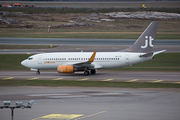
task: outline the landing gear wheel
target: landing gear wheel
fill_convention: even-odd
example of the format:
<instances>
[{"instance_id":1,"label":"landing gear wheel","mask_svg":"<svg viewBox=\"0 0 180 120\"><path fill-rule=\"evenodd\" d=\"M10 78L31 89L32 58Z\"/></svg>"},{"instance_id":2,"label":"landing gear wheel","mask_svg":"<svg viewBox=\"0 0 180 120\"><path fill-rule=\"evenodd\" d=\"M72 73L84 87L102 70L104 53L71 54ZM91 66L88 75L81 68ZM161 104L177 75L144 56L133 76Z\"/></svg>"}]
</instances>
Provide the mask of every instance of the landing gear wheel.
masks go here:
<instances>
[{"instance_id":1,"label":"landing gear wheel","mask_svg":"<svg viewBox=\"0 0 180 120\"><path fill-rule=\"evenodd\" d=\"M89 75L89 71L85 71L84 74L85 75Z\"/></svg>"},{"instance_id":2,"label":"landing gear wheel","mask_svg":"<svg viewBox=\"0 0 180 120\"><path fill-rule=\"evenodd\" d=\"M91 74L96 74L96 70L94 69L95 70L91 70Z\"/></svg>"},{"instance_id":3,"label":"landing gear wheel","mask_svg":"<svg viewBox=\"0 0 180 120\"><path fill-rule=\"evenodd\" d=\"M38 76L40 73L39 69L36 73Z\"/></svg>"}]
</instances>

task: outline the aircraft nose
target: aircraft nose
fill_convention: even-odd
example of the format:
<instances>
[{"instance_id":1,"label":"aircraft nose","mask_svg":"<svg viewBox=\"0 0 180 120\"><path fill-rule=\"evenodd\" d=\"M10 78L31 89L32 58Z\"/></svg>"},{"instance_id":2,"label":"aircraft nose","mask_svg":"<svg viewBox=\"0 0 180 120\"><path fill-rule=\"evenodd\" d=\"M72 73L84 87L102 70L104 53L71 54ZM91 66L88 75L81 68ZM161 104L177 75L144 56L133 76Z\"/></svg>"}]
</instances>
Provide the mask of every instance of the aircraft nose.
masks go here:
<instances>
[{"instance_id":1,"label":"aircraft nose","mask_svg":"<svg viewBox=\"0 0 180 120\"><path fill-rule=\"evenodd\" d=\"M25 60L21 62L21 65L26 66L27 65L27 61Z\"/></svg>"}]
</instances>

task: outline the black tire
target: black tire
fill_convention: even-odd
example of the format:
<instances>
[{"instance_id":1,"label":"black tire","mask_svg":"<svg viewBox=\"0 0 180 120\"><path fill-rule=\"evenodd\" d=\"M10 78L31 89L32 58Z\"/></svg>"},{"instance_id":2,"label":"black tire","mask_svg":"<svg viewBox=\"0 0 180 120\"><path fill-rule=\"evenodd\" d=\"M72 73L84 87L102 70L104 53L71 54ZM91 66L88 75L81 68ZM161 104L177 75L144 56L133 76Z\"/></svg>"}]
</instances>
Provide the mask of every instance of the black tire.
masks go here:
<instances>
[{"instance_id":1,"label":"black tire","mask_svg":"<svg viewBox=\"0 0 180 120\"><path fill-rule=\"evenodd\" d=\"M89 71L85 71L84 74L85 75L89 75Z\"/></svg>"},{"instance_id":2,"label":"black tire","mask_svg":"<svg viewBox=\"0 0 180 120\"><path fill-rule=\"evenodd\" d=\"M94 69L95 70L91 70L91 74L96 74L96 70Z\"/></svg>"},{"instance_id":3,"label":"black tire","mask_svg":"<svg viewBox=\"0 0 180 120\"><path fill-rule=\"evenodd\" d=\"M36 74L39 75L40 73L40 71L37 71Z\"/></svg>"}]
</instances>

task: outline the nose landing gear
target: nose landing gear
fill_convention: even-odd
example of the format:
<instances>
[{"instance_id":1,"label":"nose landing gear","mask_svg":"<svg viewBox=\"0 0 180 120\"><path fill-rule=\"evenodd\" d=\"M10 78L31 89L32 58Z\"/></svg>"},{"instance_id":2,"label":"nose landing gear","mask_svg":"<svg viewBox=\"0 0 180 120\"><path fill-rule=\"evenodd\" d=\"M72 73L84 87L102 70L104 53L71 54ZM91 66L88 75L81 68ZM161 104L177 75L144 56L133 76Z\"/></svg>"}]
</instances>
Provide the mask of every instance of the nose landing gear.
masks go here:
<instances>
[{"instance_id":1,"label":"nose landing gear","mask_svg":"<svg viewBox=\"0 0 180 120\"><path fill-rule=\"evenodd\" d=\"M36 73L38 76L40 73L39 69Z\"/></svg>"}]
</instances>

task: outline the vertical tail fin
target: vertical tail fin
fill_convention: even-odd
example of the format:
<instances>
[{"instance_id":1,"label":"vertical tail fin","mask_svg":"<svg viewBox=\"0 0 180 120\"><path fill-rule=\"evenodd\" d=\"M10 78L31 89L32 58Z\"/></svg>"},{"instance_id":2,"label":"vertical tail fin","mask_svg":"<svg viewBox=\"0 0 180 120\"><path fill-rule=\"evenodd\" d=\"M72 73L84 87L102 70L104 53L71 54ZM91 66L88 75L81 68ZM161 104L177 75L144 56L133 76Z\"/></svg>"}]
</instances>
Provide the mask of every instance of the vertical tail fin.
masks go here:
<instances>
[{"instance_id":1,"label":"vertical tail fin","mask_svg":"<svg viewBox=\"0 0 180 120\"><path fill-rule=\"evenodd\" d=\"M122 50L124 52L136 52L147 53L152 52L154 40L155 40L156 33L158 25L158 22L156 21L152 22L151 23L141 35L132 46L126 49Z\"/></svg>"}]
</instances>

